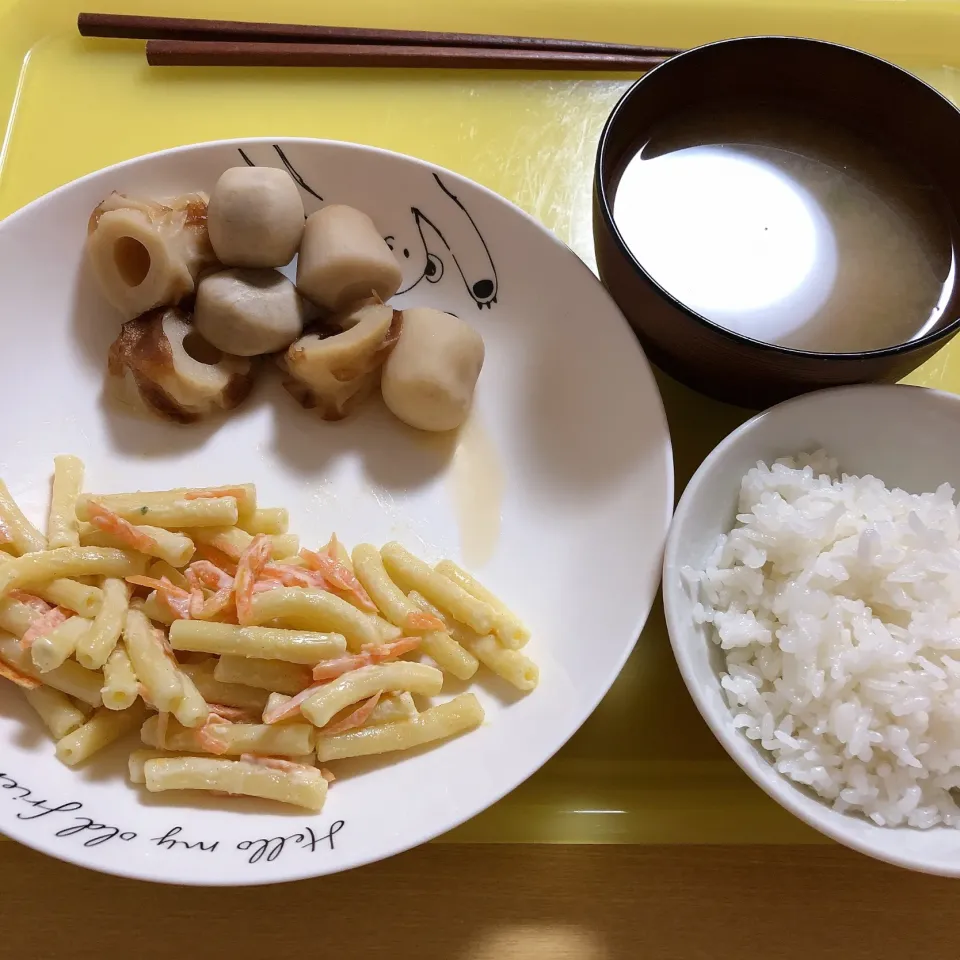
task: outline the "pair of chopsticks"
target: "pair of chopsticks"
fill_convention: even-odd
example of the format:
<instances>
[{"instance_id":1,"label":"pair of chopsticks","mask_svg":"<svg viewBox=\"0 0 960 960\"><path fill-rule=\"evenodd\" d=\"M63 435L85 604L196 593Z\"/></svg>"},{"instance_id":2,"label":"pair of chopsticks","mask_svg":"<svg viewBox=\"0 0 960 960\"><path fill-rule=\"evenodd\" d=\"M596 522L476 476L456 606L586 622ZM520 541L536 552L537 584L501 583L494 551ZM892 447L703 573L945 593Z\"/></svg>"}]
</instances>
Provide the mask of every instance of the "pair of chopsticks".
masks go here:
<instances>
[{"instance_id":1,"label":"pair of chopsticks","mask_svg":"<svg viewBox=\"0 0 960 960\"><path fill-rule=\"evenodd\" d=\"M272 66L391 67L619 71L646 71L663 62L678 50L598 42L525 37L209 20L94 13L79 13L77 26L81 35L91 37L146 40L147 62L155 66Z\"/></svg>"}]
</instances>

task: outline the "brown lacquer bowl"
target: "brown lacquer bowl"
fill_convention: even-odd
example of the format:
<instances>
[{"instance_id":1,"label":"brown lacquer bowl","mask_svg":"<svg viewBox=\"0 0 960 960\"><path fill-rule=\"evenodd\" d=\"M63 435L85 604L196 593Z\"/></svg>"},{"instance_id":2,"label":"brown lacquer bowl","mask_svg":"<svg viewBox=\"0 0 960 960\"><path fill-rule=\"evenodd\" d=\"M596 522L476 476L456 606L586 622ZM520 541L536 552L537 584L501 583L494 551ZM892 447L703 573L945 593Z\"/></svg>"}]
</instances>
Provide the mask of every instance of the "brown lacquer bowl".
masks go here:
<instances>
[{"instance_id":1,"label":"brown lacquer bowl","mask_svg":"<svg viewBox=\"0 0 960 960\"><path fill-rule=\"evenodd\" d=\"M602 133L597 154L593 202L593 230L600 277L629 321L651 360L671 376L708 395L754 409L818 388L868 381L896 381L926 360L960 330L960 281L955 282L937 319L913 339L877 349L838 353L776 345L729 330L690 308L655 280L630 248L613 217L616 194L626 163L661 123L694 105L721 110L741 104L763 103L803 110L806 115L851 132L935 188L953 258L950 275L955 275L960 243L960 111L937 91L903 70L871 55L830 43L793 37L752 37L715 43L675 56L634 84L614 108Z\"/></svg>"}]
</instances>

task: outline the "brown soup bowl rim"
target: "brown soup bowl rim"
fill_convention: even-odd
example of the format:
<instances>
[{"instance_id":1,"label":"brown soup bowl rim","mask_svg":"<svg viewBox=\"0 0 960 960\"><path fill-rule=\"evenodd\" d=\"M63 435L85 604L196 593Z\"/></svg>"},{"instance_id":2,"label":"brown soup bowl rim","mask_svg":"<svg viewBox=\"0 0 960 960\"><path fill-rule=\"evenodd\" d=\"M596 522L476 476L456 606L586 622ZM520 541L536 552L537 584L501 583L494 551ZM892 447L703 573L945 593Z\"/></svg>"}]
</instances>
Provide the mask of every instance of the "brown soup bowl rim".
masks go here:
<instances>
[{"instance_id":1,"label":"brown soup bowl rim","mask_svg":"<svg viewBox=\"0 0 960 960\"><path fill-rule=\"evenodd\" d=\"M748 44L784 43L793 46L827 47L838 53L872 61L877 65L901 74L905 80L925 89L927 95L942 101L956 117L957 130L960 137L960 107L924 80L885 59L850 46L811 38L783 35L757 35L720 40L689 49L673 56L645 74L628 88L614 106L603 127L597 148L594 177L594 203L603 218L603 223L622 258L673 308L719 337L751 348L785 357L804 358L833 363L854 362L870 358L895 357L923 349L954 336L960 329L960 314L953 320L923 336L884 347L858 351L832 352L784 346L741 334L710 320L690 307L664 287L649 273L624 240L614 219L612 208L620 171L612 166L610 176L604 173L614 133L631 103L636 97L645 95L652 78L677 69L678 65L688 66L706 53L713 53L719 48L729 48L733 56L735 48ZM954 270L960 267L954 246ZM643 137L640 130L637 142ZM956 174L960 180L960 167Z\"/></svg>"}]
</instances>

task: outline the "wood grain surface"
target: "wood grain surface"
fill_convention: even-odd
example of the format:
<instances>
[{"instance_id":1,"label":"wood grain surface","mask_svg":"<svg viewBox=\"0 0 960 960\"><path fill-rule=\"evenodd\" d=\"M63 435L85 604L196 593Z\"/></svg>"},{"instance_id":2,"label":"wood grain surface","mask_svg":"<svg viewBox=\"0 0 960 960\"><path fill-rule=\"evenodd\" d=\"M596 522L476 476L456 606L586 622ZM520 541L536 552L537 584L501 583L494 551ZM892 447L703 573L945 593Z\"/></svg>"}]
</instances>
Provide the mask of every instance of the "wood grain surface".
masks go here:
<instances>
[{"instance_id":1,"label":"wood grain surface","mask_svg":"<svg viewBox=\"0 0 960 960\"><path fill-rule=\"evenodd\" d=\"M890 868L835 846L537 846L433 844L383 863L334 877L279 886L227 890L165 887L106 877L53 861L12 842L0 848L1 956L13 958L183 958L347 957L431 960L721 960L940 959L956 955L959 883Z\"/></svg>"}]
</instances>

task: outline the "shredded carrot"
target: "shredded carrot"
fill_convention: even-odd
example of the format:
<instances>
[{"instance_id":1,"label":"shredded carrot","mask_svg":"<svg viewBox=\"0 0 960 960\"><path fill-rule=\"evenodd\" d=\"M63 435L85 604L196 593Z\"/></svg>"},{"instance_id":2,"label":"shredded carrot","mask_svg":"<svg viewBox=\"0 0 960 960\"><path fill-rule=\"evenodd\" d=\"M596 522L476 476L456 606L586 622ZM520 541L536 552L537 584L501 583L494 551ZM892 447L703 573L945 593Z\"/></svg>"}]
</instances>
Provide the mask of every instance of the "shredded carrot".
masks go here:
<instances>
[{"instance_id":1,"label":"shredded carrot","mask_svg":"<svg viewBox=\"0 0 960 960\"><path fill-rule=\"evenodd\" d=\"M402 637L389 643L367 646L358 654L352 654L318 663L313 670L313 680L318 681L327 681L335 679L350 671L391 660L418 647L421 641L420 637Z\"/></svg>"},{"instance_id":2,"label":"shredded carrot","mask_svg":"<svg viewBox=\"0 0 960 960\"><path fill-rule=\"evenodd\" d=\"M258 722L260 718L257 712L244 708L236 707L212 702L207 704L211 715L215 715L223 720L233 723L251 723Z\"/></svg>"},{"instance_id":3,"label":"shredded carrot","mask_svg":"<svg viewBox=\"0 0 960 960\"><path fill-rule=\"evenodd\" d=\"M335 539L333 539L324 553L312 551L305 548L300 551L300 557L305 560L311 569L319 571L330 585L337 590L353 596L360 607L371 612L377 612L377 608L367 592L351 570L332 555L331 551L335 549Z\"/></svg>"},{"instance_id":4,"label":"shredded carrot","mask_svg":"<svg viewBox=\"0 0 960 960\"><path fill-rule=\"evenodd\" d=\"M202 585L214 590L233 587L234 577L210 561L206 559L192 562L185 571L185 575L191 584L195 581L197 585Z\"/></svg>"},{"instance_id":5,"label":"shredded carrot","mask_svg":"<svg viewBox=\"0 0 960 960\"><path fill-rule=\"evenodd\" d=\"M41 681L27 675L23 673L11 665L3 661L0 661L0 677L8 680L20 687L27 690L37 689L43 685Z\"/></svg>"},{"instance_id":6,"label":"shredded carrot","mask_svg":"<svg viewBox=\"0 0 960 960\"><path fill-rule=\"evenodd\" d=\"M363 703L355 710L340 721L329 724L320 730L321 735L331 735L341 733L362 726L370 717L377 705L381 696L379 692Z\"/></svg>"},{"instance_id":7,"label":"shredded carrot","mask_svg":"<svg viewBox=\"0 0 960 960\"><path fill-rule=\"evenodd\" d=\"M320 772L322 777L326 780L328 784L333 783L336 779L335 775L327 768L320 768Z\"/></svg>"},{"instance_id":8,"label":"shredded carrot","mask_svg":"<svg viewBox=\"0 0 960 960\"><path fill-rule=\"evenodd\" d=\"M306 765L280 758L255 754L246 753L240 755L240 761L261 766L268 768L290 773L297 772L304 769L315 769Z\"/></svg>"},{"instance_id":9,"label":"shredded carrot","mask_svg":"<svg viewBox=\"0 0 960 960\"><path fill-rule=\"evenodd\" d=\"M167 658L179 670L179 665L172 647L164 631L158 627L153 627L152 635L155 641L161 648Z\"/></svg>"},{"instance_id":10,"label":"shredded carrot","mask_svg":"<svg viewBox=\"0 0 960 960\"><path fill-rule=\"evenodd\" d=\"M158 591L165 591L171 596L189 600L190 594L188 591L173 584L168 578L164 577L158 579L140 575L133 575L125 578L127 582L133 585L146 587Z\"/></svg>"},{"instance_id":11,"label":"shredded carrot","mask_svg":"<svg viewBox=\"0 0 960 960\"><path fill-rule=\"evenodd\" d=\"M126 582L136 586L142 586L155 590L159 601L163 603L174 617L178 619L191 619L190 611L191 593L175 585L166 576L159 579L138 575L126 577Z\"/></svg>"},{"instance_id":12,"label":"shredded carrot","mask_svg":"<svg viewBox=\"0 0 960 960\"><path fill-rule=\"evenodd\" d=\"M192 589L190 593L189 608L190 619L198 619L202 618L202 614L205 606L205 596L201 588L198 586Z\"/></svg>"},{"instance_id":13,"label":"shredded carrot","mask_svg":"<svg viewBox=\"0 0 960 960\"><path fill-rule=\"evenodd\" d=\"M71 618L72 614L57 606L43 614L39 614L32 622L30 627L22 636L19 642L22 649L29 649L37 639L49 633L58 626Z\"/></svg>"},{"instance_id":14,"label":"shredded carrot","mask_svg":"<svg viewBox=\"0 0 960 960\"><path fill-rule=\"evenodd\" d=\"M196 555L203 559L208 561L231 576L235 576L236 572L236 557L232 558L222 551L208 544L201 544L196 545Z\"/></svg>"},{"instance_id":15,"label":"shredded carrot","mask_svg":"<svg viewBox=\"0 0 960 960\"><path fill-rule=\"evenodd\" d=\"M218 488L196 489L183 492L183 500L215 499L227 497L233 497L239 500L243 499L246 493L245 489L241 487L222 487Z\"/></svg>"},{"instance_id":16,"label":"shredded carrot","mask_svg":"<svg viewBox=\"0 0 960 960\"><path fill-rule=\"evenodd\" d=\"M269 562L272 550L272 542L267 535L257 535L240 556L234 587L238 620L242 624L248 623L251 617L254 586L264 568Z\"/></svg>"},{"instance_id":17,"label":"shredded carrot","mask_svg":"<svg viewBox=\"0 0 960 960\"><path fill-rule=\"evenodd\" d=\"M209 597L205 597L203 590L198 585L193 588L190 596L189 611L191 619L208 620L218 615L232 605L234 588L232 578L227 577L228 585L216 591Z\"/></svg>"},{"instance_id":18,"label":"shredded carrot","mask_svg":"<svg viewBox=\"0 0 960 960\"><path fill-rule=\"evenodd\" d=\"M279 581L281 585L289 587L299 587L327 589L327 582L321 573L288 564L269 563L264 566L262 573L265 577Z\"/></svg>"},{"instance_id":19,"label":"shredded carrot","mask_svg":"<svg viewBox=\"0 0 960 960\"><path fill-rule=\"evenodd\" d=\"M330 558L336 560L338 559L339 552L337 548L340 546L339 539L334 531L331 535L330 539L321 552Z\"/></svg>"},{"instance_id":20,"label":"shredded carrot","mask_svg":"<svg viewBox=\"0 0 960 960\"><path fill-rule=\"evenodd\" d=\"M188 593L186 596L164 589L157 590L157 598L167 609L175 619L191 619L190 612L190 597Z\"/></svg>"},{"instance_id":21,"label":"shredded carrot","mask_svg":"<svg viewBox=\"0 0 960 960\"><path fill-rule=\"evenodd\" d=\"M91 523L98 528L114 536L134 549L141 552L148 552L156 548L157 544L155 538L147 534L114 512L93 501L88 501L89 518Z\"/></svg>"},{"instance_id":22,"label":"shredded carrot","mask_svg":"<svg viewBox=\"0 0 960 960\"><path fill-rule=\"evenodd\" d=\"M285 586L281 581L273 579L260 579L254 586L254 593L260 593L275 589L281 588Z\"/></svg>"},{"instance_id":23,"label":"shredded carrot","mask_svg":"<svg viewBox=\"0 0 960 960\"><path fill-rule=\"evenodd\" d=\"M444 622L434 615L420 611L413 611L406 616L405 623L406 629L412 632L418 632L442 631L446 630L446 626Z\"/></svg>"},{"instance_id":24,"label":"shredded carrot","mask_svg":"<svg viewBox=\"0 0 960 960\"><path fill-rule=\"evenodd\" d=\"M218 616L231 608L234 601L234 589L232 586L218 591L213 594L204 601L202 599L199 609L194 613L193 600L191 600L191 617L195 619L208 620Z\"/></svg>"},{"instance_id":25,"label":"shredded carrot","mask_svg":"<svg viewBox=\"0 0 960 960\"><path fill-rule=\"evenodd\" d=\"M204 751L217 755L223 755L228 749L228 744L215 733L211 728L215 726L228 726L232 722L211 713L197 734L198 742Z\"/></svg>"},{"instance_id":26,"label":"shredded carrot","mask_svg":"<svg viewBox=\"0 0 960 960\"><path fill-rule=\"evenodd\" d=\"M234 562L238 561L244 551L236 546L225 534L217 534L207 546L213 549L215 552L227 557ZM200 555L211 560L207 552ZM221 563L216 564L226 569L229 569Z\"/></svg>"},{"instance_id":27,"label":"shredded carrot","mask_svg":"<svg viewBox=\"0 0 960 960\"><path fill-rule=\"evenodd\" d=\"M308 687L285 702L263 713L262 721L266 724L272 724L296 714L299 710L302 703L309 699L325 686L325 683L318 683Z\"/></svg>"},{"instance_id":28,"label":"shredded carrot","mask_svg":"<svg viewBox=\"0 0 960 960\"><path fill-rule=\"evenodd\" d=\"M52 605L48 603L41 598L18 589L14 589L7 594L9 598L30 607L41 614L46 613L52 609Z\"/></svg>"}]
</instances>

